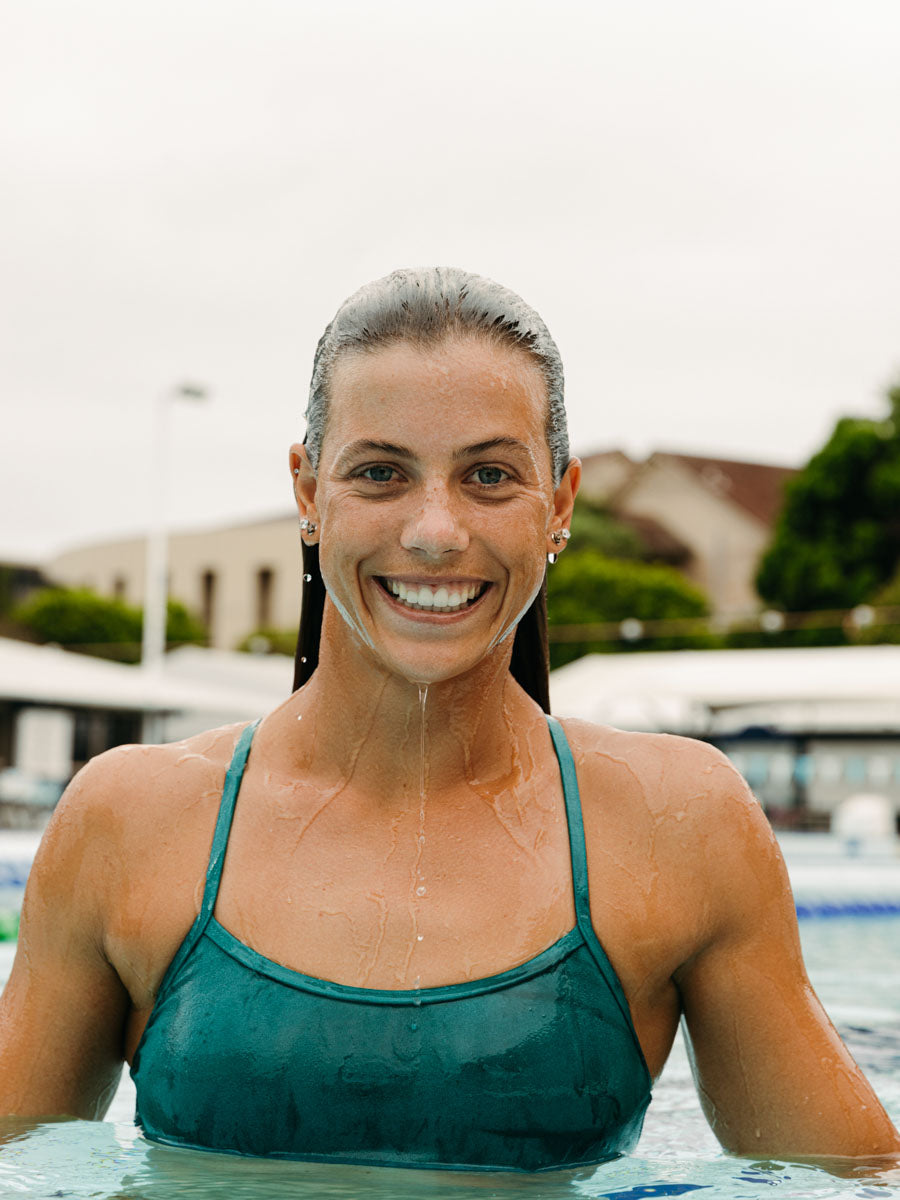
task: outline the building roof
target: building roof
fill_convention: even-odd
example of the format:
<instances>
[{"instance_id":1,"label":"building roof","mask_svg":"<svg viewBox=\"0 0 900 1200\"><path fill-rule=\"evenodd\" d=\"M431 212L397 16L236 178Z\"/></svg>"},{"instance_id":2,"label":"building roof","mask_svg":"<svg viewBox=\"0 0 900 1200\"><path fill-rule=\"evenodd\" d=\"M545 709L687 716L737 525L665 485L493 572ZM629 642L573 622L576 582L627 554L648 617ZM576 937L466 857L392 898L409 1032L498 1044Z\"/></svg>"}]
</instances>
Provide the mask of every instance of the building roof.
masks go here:
<instances>
[{"instance_id":1,"label":"building roof","mask_svg":"<svg viewBox=\"0 0 900 1200\"><path fill-rule=\"evenodd\" d=\"M785 484L798 473L796 468L660 451L651 455L647 465L666 460L673 461L693 472L709 490L720 496L725 496L767 526L773 525L783 505Z\"/></svg>"},{"instance_id":2,"label":"building roof","mask_svg":"<svg viewBox=\"0 0 900 1200\"><path fill-rule=\"evenodd\" d=\"M632 460L620 450L614 449L584 456L583 463L586 490L591 488L592 477L604 484L613 483L611 492L596 498L608 502L615 512L619 497L624 497L640 474L668 461L679 465L696 476L703 486L719 497L725 497L767 526L772 526L783 504L785 483L798 473L796 468L657 450L642 462Z\"/></svg>"},{"instance_id":3,"label":"building roof","mask_svg":"<svg viewBox=\"0 0 900 1200\"><path fill-rule=\"evenodd\" d=\"M188 526L173 526L166 531L169 541L208 536L214 534L284 523L296 526L297 514L295 509L286 505L283 510L243 518L239 517L229 520L219 520ZM98 537L84 543L68 544L55 550L38 569L43 570L51 569L57 560L98 548L114 548L144 543L148 531L139 529L131 533L123 533L108 537Z\"/></svg>"}]
</instances>

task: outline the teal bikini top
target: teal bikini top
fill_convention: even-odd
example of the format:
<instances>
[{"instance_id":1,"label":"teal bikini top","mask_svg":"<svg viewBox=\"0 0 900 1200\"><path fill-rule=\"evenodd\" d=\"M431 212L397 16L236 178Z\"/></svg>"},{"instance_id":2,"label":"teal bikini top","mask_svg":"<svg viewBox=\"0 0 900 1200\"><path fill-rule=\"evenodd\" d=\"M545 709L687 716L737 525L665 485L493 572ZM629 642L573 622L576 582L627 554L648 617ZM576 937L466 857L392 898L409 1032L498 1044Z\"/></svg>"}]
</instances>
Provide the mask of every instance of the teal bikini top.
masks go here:
<instances>
[{"instance_id":1,"label":"teal bikini top","mask_svg":"<svg viewBox=\"0 0 900 1200\"><path fill-rule=\"evenodd\" d=\"M639 1137L651 1082L621 986L591 924L585 844L575 765L560 724L547 718L564 785L577 925L536 957L496 975L446 986L398 991L346 986L294 971L253 951L215 920L214 908L234 810L255 727L247 727L238 741L226 779L212 845L201 910L166 973L131 1067L137 1094L137 1122L149 1138L170 1145L279 1158L395 1166L535 1171L595 1164L633 1149Z\"/></svg>"}]
</instances>

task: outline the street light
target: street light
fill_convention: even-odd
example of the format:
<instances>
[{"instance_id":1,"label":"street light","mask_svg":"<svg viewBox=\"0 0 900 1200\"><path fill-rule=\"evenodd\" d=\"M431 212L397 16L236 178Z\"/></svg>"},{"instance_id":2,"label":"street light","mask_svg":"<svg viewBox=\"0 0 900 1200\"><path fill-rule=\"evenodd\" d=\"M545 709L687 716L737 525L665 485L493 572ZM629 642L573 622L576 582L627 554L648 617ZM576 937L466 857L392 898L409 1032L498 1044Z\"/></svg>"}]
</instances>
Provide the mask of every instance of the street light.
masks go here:
<instances>
[{"instance_id":1,"label":"street light","mask_svg":"<svg viewBox=\"0 0 900 1200\"><path fill-rule=\"evenodd\" d=\"M168 448L171 402L180 399L199 401L208 398L208 390L201 385L184 382L158 395L154 407L154 425L148 500L150 510L146 544L142 646L142 666L152 672L160 672L166 644L168 546L167 541Z\"/></svg>"}]
</instances>

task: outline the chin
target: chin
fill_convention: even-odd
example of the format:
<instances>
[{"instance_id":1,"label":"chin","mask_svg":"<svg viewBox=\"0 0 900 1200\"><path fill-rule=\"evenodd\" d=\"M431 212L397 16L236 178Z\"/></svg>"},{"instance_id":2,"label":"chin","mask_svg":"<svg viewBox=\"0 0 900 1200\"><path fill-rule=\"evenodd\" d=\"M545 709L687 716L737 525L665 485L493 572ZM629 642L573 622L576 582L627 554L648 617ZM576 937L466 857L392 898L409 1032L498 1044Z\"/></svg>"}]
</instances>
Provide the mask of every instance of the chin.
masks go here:
<instances>
[{"instance_id":1,"label":"chin","mask_svg":"<svg viewBox=\"0 0 900 1200\"><path fill-rule=\"evenodd\" d=\"M490 657L489 653L467 656L462 655L422 654L407 657L380 655L376 646L376 654L382 667L386 669L392 674L418 686L428 686L440 684L466 675Z\"/></svg>"}]
</instances>

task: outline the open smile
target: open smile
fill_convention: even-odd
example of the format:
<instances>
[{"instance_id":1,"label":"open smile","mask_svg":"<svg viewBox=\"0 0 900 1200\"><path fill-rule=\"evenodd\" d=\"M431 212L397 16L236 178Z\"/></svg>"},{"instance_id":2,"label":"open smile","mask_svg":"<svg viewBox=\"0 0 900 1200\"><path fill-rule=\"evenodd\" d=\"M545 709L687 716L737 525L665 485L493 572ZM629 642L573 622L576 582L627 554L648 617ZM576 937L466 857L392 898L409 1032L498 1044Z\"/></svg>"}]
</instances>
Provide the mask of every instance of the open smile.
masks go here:
<instances>
[{"instance_id":1,"label":"open smile","mask_svg":"<svg viewBox=\"0 0 900 1200\"><path fill-rule=\"evenodd\" d=\"M381 588L394 602L413 612L435 615L454 614L466 611L478 602L490 585L483 581L450 580L427 583L387 577L375 577Z\"/></svg>"}]
</instances>

